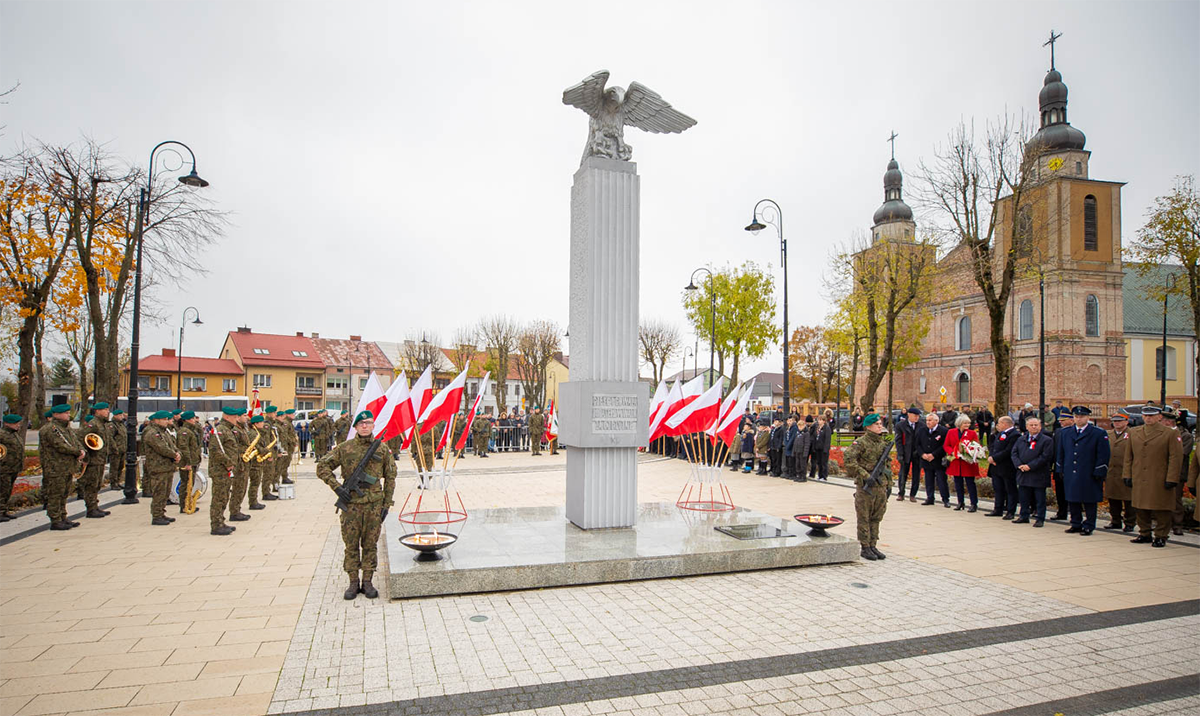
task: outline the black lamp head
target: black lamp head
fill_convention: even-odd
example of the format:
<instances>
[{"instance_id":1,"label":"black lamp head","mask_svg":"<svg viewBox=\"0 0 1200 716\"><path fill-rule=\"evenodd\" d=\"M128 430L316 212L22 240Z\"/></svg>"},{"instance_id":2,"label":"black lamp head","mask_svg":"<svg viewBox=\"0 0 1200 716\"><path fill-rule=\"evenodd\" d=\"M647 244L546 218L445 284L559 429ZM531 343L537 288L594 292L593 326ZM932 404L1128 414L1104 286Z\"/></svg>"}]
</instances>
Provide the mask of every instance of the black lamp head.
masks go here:
<instances>
[{"instance_id":1,"label":"black lamp head","mask_svg":"<svg viewBox=\"0 0 1200 716\"><path fill-rule=\"evenodd\" d=\"M685 288L685 290L691 291L698 290L698 288L694 283L694 281L689 281L689 283Z\"/></svg>"},{"instance_id":2,"label":"black lamp head","mask_svg":"<svg viewBox=\"0 0 1200 716\"><path fill-rule=\"evenodd\" d=\"M196 319L192 322L194 326L195 325L203 325L203 323L200 319L198 315L197 315Z\"/></svg>"},{"instance_id":3,"label":"black lamp head","mask_svg":"<svg viewBox=\"0 0 1200 716\"><path fill-rule=\"evenodd\" d=\"M190 187L201 188L209 186L209 182L198 175L194 167L188 175L179 177L179 182Z\"/></svg>"},{"instance_id":4,"label":"black lamp head","mask_svg":"<svg viewBox=\"0 0 1200 716\"><path fill-rule=\"evenodd\" d=\"M761 231L766 228L766 225L760 222L757 217L754 217L751 223L746 226L744 230L755 233Z\"/></svg>"}]
</instances>

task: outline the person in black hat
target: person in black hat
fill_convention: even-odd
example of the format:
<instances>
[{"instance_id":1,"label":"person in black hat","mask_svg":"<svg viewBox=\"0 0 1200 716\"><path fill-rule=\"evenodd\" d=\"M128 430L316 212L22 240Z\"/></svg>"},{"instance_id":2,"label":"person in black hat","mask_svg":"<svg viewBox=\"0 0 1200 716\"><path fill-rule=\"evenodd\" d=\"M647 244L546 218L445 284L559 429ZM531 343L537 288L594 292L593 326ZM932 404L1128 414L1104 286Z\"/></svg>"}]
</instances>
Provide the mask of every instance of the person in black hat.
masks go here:
<instances>
[{"instance_id":1,"label":"person in black hat","mask_svg":"<svg viewBox=\"0 0 1200 716\"><path fill-rule=\"evenodd\" d=\"M920 483L920 465L916 434L920 424L921 412L919 408L909 407L897 428L896 445L897 457L900 469L899 476L897 501L904 501L905 486L910 474L912 479L910 501L915 502Z\"/></svg>"},{"instance_id":2,"label":"person in black hat","mask_svg":"<svg viewBox=\"0 0 1200 716\"><path fill-rule=\"evenodd\" d=\"M1089 422L1091 411L1086 406L1078 405L1071 409L1071 419L1075 425L1068 425L1065 418L1056 438L1056 473L1062 477L1070 516L1070 526L1065 532L1088 536L1094 532L1098 502L1104 498L1103 488L1111 455L1111 449L1108 433Z\"/></svg>"},{"instance_id":3,"label":"person in black hat","mask_svg":"<svg viewBox=\"0 0 1200 716\"><path fill-rule=\"evenodd\" d=\"M1163 408L1162 413L1164 424L1174 427L1180 438L1183 451L1182 468L1175 490L1175 507L1173 513L1173 521L1172 534L1179 536L1183 534L1183 528L1185 520L1185 513L1182 501L1184 485L1187 481L1189 464L1194 445L1194 436L1187 427L1186 420L1186 412L1176 407L1180 401L1176 400L1172 406Z\"/></svg>"}]
</instances>

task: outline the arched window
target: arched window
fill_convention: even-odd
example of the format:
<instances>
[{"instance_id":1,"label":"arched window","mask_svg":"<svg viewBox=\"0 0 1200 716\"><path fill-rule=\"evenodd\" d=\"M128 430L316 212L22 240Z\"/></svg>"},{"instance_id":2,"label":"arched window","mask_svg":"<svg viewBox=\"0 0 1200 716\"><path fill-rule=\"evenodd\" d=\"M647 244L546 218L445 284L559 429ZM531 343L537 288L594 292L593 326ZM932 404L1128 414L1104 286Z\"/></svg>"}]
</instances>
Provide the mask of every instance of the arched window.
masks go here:
<instances>
[{"instance_id":1,"label":"arched window","mask_svg":"<svg viewBox=\"0 0 1200 716\"><path fill-rule=\"evenodd\" d=\"M1030 340L1033 336L1033 310L1031 300L1027 299L1021 302L1019 312L1019 340Z\"/></svg>"},{"instance_id":2,"label":"arched window","mask_svg":"<svg viewBox=\"0 0 1200 716\"><path fill-rule=\"evenodd\" d=\"M1085 321L1085 328L1086 336L1093 337L1100 335L1099 328L1099 307L1097 298L1093 295L1088 295L1086 300Z\"/></svg>"},{"instance_id":3,"label":"arched window","mask_svg":"<svg viewBox=\"0 0 1200 716\"><path fill-rule=\"evenodd\" d=\"M1092 195L1087 195L1084 200L1084 249L1087 251L1094 251L1098 250L1097 208L1097 199Z\"/></svg>"},{"instance_id":4,"label":"arched window","mask_svg":"<svg viewBox=\"0 0 1200 716\"><path fill-rule=\"evenodd\" d=\"M961 351L971 350L971 322L969 316L964 316L958 319L955 337L955 349Z\"/></svg>"},{"instance_id":5,"label":"arched window","mask_svg":"<svg viewBox=\"0 0 1200 716\"><path fill-rule=\"evenodd\" d=\"M970 393L970 377L965 373L960 373L957 379L957 402L965 404L971 402Z\"/></svg>"},{"instance_id":6,"label":"arched window","mask_svg":"<svg viewBox=\"0 0 1200 716\"><path fill-rule=\"evenodd\" d=\"M1176 380L1175 361L1175 348L1167 345L1165 367L1167 380ZM1163 356L1163 346L1158 346L1155 351L1156 357L1156 371L1155 380L1159 381L1163 380L1164 363Z\"/></svg>"}]
</instances>

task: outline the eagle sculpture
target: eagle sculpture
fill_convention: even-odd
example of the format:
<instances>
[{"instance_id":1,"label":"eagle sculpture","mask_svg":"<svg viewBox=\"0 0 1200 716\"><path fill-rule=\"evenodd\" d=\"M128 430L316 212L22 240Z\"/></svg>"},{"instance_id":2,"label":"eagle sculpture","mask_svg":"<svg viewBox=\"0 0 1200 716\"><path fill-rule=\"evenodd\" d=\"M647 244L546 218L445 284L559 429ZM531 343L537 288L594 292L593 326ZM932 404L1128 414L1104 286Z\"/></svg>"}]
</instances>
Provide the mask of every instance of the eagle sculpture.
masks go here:
<instances>
[{"instance_id":1,"label":"eagle sculpture","mask_svg":"<svg viewBox=\"0 0 1200 716\"><path fill-rule=\"evenodd\" d=\"M589 135L581 162L591 155L628 162L632 155L632 147L623 140L623 127L628 125L653 133L680 133L696 124L696 120L676 110L657 93L635 81L631 83L628 90L618 86L604 88L610 73L601 69L563 92L563 103L579 108L589 115Z\"/></svg>"}]
</instances>

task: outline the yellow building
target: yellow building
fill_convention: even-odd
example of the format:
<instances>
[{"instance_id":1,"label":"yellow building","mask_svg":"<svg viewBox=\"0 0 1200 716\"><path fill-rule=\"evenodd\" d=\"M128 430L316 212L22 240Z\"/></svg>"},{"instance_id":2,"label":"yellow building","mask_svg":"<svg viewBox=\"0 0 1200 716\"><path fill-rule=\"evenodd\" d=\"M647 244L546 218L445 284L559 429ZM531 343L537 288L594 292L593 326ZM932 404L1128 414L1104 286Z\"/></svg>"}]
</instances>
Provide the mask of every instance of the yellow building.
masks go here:
<instances>
[{"instance_id":1,"label":"yellow building","mask_svg":"<svg viewBox=\"0 0 1200 716\"><path fill-rule=\"evenodd\" d=\"M561 353L556 353L550 362L546 369L546 399L547 403L554 401L557 405L558 395L558 387L569 380L569 357L565 356Z\"/></svg>"},{"instance_id":2,"label":"yellow building","mask_svg":"<svg viewBox=\"0 0 1200 716\"><path fill-rule=\"evenodd\" d=\"M1126 362L1126 395L1130 402L1140 402L1149 399L1158 400L1161 392L1164 365L1163 354L1163 302L1159 293L1173 275L1178 282L1185 281L1179 266L1158 266L1145 276L1138 274L1137 265L1127 263L1124 273L1123 294ZM1196 367L1197 344L1191 320L1189 298L1174 293L1168 300L1166 335L1167 340L1165 363L1167 400L1196 396Z\"/></svg>"},{"instance_id":3,"label":"yellow building","mask_svg":"<svg viewBox=\"0 0 1200 716\"><path fill-rule=\"evenodd\" d=\"M220 407L245 405L244 392L244 379L241 367L235 361L216 358L183 357L181 361L175 349L163 349L162 354L141 357L138 364L139 413L141 417L160 409L174 409L177 403L183 410L193 410L205 418L219 415ZM120 396L127 395L129 386L129 366L123 366L120 380ZM119 396L116 406L128 410L127 399Z\"/></svg>"},{"instance_id":4,"label":"yellow building","mask_svg":"<svg viewBox=\"0 0 1200 716\"><path fill-rule=\"evenodd\" d=\"M245 395L251 399L255 388L259 390L258 397L264 407L272 405L285 409L311 410L324 405L325 364L311 340L301 332L293 336L276 334L255 333L249 327L240 327L235 331L229 332L220 354L220 358L235 362L242 373Z\"/></svg>"}]
</instances>

